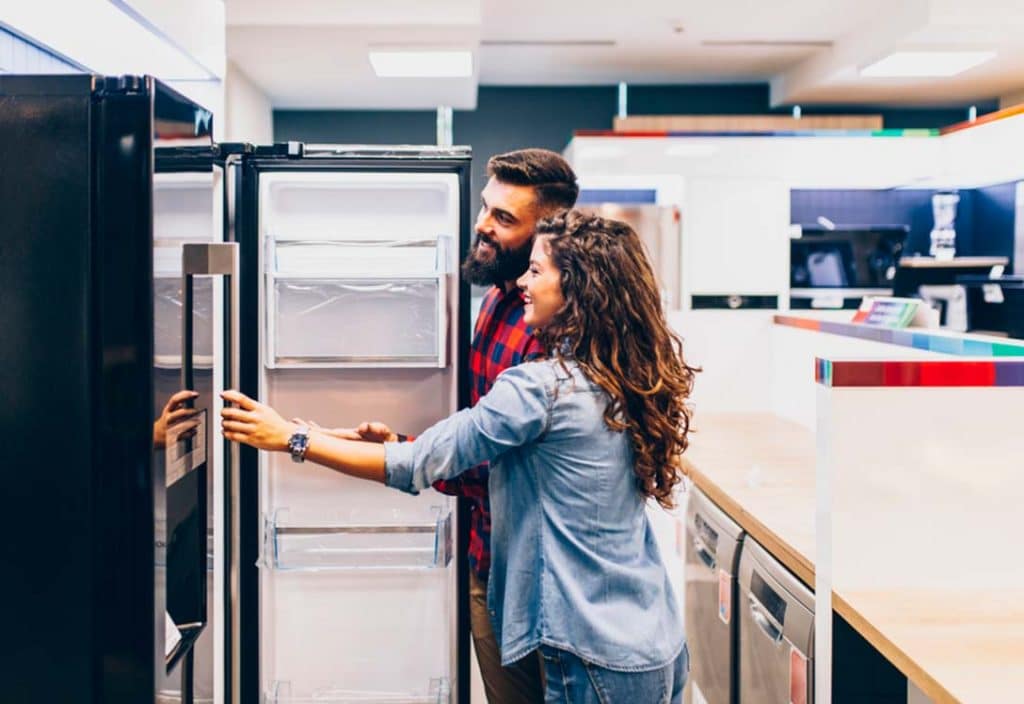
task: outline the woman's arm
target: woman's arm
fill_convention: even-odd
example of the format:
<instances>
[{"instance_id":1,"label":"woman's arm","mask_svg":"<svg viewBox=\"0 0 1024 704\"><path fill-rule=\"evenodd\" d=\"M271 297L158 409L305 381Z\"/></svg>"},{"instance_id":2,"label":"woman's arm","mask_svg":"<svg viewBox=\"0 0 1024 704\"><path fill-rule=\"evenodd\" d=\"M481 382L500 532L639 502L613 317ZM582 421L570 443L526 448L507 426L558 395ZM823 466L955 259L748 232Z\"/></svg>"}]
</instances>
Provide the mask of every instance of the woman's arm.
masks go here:
<instances>
[{"instance_id":1,"label":"woman's arm","mask_svg":"<svg viewBox=\"0 0 1024 704\"><path fill-rule=\"evenodd\" d=\"M236 404L236 408L224 407L222 414L222 424L224 435L228 440L244 443L263 450L284 452L288 451L288 441L299 425L285 420L273 408L258 402L237 391L229 390L222 394L223 400ZM385 456L384 447L381 443L346 440L335 437L318 428L312 428L309 434L309 442L305 456L308 460L345 474L359 478L385 483Z\"/></svg>"},{"instance_id":2,"label":"woman's arm","mask_svg":"<svg viewBox=\"0 0 1024 704\"><path fill-rule=\"evenodd\" d=\"M317 429L310 430L306 459L348 475L380 482L409 493L417 493L439 479L450 478L482 462L495 459L508 450L531 443L545 432L549 420L550 398L538 368L533 365L526 365L508 370L498 377L492 390L471 409L464 409L432 426L413 442L381 444L346 440L331 436ZM223 398L239 407L223 409L222 426L227 439L271 451L287 451L289 439L298 425L284 420L275 410L236 391L225 391Z\"/></svg>"}]
</instances>

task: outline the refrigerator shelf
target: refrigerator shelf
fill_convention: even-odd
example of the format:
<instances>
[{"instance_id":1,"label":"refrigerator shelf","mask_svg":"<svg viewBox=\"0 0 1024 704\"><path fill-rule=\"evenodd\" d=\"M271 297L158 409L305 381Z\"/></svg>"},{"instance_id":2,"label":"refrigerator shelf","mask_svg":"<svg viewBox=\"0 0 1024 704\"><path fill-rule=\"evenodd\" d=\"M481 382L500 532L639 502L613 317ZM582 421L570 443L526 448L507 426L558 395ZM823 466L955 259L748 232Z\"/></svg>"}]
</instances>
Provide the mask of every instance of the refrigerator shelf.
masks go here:
<instances>
[{"instance_id":1,"label":"refrigerator shelf","mask_svg":"<svg viewBox=\"0 0 1024 704\"><path fill-rule=\"evenodd\" d=\"M287 681L275 681L264 695L265 704L450 704L450 685L447 678L437 678L431 680L426 690L419 692L398 692L382 690L374 691L357 690L332 687L304 690L300 690Z\"/></svg>"},{"instance_id":2,"label":"refrigerator shelf","mask_svg":"<svg viewBox=\"0 0 1024 704\"><path fill-rule=\"evenodd\" d=\"M295 240L267 239L266 272L268 368L360 368L411 367L444 368L447 364L449 241L448 236L414 239L371 239Z\"/></svg>"},{"instance_id":3,"label":"refrigerator shelf","mask_svg":"<svg viewBox=\"0 0 1024 704\"><path fill-rule=\"evenodd\" d=\"M413 571L443 568L450 563L452 555L452 513L435 508L436 518L429 522L402 524L353 523L312 526L281 525L277 512L265 518L263 554L259 566L274 570L303 571L353 571L358 570Z\"/></svg>"}]
</instances>

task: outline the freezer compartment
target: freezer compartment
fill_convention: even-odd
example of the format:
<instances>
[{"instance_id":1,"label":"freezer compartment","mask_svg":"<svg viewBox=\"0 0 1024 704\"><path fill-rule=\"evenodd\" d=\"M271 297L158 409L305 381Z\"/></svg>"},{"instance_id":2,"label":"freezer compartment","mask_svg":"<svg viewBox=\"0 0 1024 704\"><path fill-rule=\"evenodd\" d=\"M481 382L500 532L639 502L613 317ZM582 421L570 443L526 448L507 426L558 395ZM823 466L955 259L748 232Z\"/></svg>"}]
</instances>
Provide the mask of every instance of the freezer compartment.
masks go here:
<instances>
[{"instance_id":1,"label":"freezer compartment","mask_svg":"<svg viewBox=\"0 0 1024 704\"><path fill-rule=\"evenodd\" d=\"M425 570L448 567L452 556L452 514L435 506L432 520L405 523L391 522L338 522L313 525L296 525L287 521L287 511L280 510L265 518L264 531L264 545L261 566L272 569L317 571L326 570Z\"/></svg>"},{"instance_id":2,"label":"freezer compartment","mask_svg":"<svg viewBox=\"0 0 1024 704\"><path fill-rule=\"evenodd\" d=\"M449 237L441 236L408 240L364 239L334 240L267 240L268 367L371 367L404 366L442 367L446 366L449 321L447 287L451 265Z\"/></svg>"},{"instance_id":3,"label":"freezer compartment","mask_svg":"<svg viewBox=\"0 0 1024 704\"><path fill-rule=\"evenodd\" d=\"M447 704L450 700L450 685L446 678L431 679L424 691L395 692L384 689L376 691L362 691L332 686L304 689L289 682L274 682L265 698L267 704L297 704L304 703L327 704Z\"/></svg>"},{"instance_id":4,"label":"freezer compartment","mask_svg":"<svg viewBox=\"0 0 1024 704\"><path fill-rule=\"evenodd\" d=\"M684 690L684 701L688 704L732 704L735 700L736 646L735 642L736 576L740 547L744 532L702 492L694 486L688 500L684 549L686 594L685 601L687 637L690 649L691 673Z\"/></svg>"}]
</instances>

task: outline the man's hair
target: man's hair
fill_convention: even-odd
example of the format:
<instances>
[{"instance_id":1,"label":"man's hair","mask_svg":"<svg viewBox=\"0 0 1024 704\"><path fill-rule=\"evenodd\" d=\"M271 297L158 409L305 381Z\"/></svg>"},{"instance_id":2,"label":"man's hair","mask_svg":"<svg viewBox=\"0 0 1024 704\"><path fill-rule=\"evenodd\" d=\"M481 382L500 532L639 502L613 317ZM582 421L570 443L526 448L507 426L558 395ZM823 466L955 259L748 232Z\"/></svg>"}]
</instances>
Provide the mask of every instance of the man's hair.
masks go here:
<instances>
[{"instance_id":1,"label":"man's hair","mask_svg":"<svg viewBox=\"0 0 1024 704\"><path fill-rule=\"evenodd\" d=\"M557 153L545 149L530 148L510 152L494 156L487 162L487 175L505 184L534 187L537 197L537 203L543 211L560 211L572 208L575 204L579 191L575 173L567 162Z\"/></svg>"}]
</instances>

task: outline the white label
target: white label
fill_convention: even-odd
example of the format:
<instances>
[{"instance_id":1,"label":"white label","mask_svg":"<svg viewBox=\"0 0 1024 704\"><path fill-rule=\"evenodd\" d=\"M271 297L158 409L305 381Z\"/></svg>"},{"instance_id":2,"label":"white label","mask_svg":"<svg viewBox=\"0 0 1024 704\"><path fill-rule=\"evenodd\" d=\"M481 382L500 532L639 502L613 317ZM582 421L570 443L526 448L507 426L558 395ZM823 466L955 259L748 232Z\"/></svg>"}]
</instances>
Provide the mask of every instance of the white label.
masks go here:
<instances>
[{"instance_id":1,"label":"white label","mask_svg":"<svg viewBox=\"0 0 1024 704\"><path fill-rule=\"evenodd\" d=\"M843 309L844 300L842 295L831 294L829 295L820 295L814 296L811 300L811 307L814 309Z\"/></svg>"},{"instance_id":2,"label":"white label","mask_svg":"<svg viewBox=\"0 0 1024 704\"><path fill-rule=\"evenodd\" d=\"M1000 304L1004 302L1004 297L1002 289L999 284L983 284L982 288L985 302L995 304Z\"/></svg>"}]
</instances>

